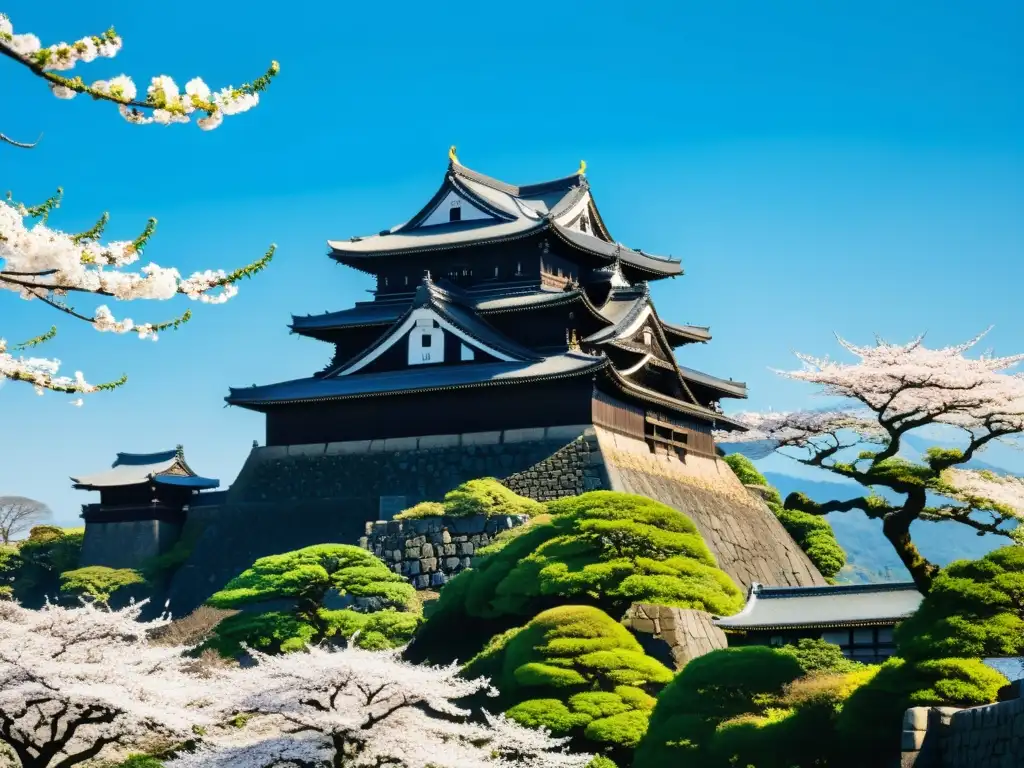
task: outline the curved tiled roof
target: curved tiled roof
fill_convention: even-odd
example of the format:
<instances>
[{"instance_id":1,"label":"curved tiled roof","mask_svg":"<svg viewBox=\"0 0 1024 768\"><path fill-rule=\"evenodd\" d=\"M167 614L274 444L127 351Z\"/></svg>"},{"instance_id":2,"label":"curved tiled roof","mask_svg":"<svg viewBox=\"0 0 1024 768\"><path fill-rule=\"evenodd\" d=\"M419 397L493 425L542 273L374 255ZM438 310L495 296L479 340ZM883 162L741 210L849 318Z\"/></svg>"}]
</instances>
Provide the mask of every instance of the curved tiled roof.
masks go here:
<instances>
[{"instance_id":1,"label":"curved tiled roof","mask_svg":"<svg viewBox=\"0 0 1024 768\"><path fill-rule=\"evenodd\" d=\"M164 484L188 487L198 490L219 487L219 480L201 477L195 474L185 461L182 448L172 450L146 454L118 453L111 469L90 475L71 478L75 488L89 490L97 490L102 488L142 484L151 481ZM172 474L170 470L178 470Z\"/></svg>"},{"instance_id":2,"label":"curved tiled roof","mask_svg":"<svg viewBox=\"0 0 1024 768\"><path fill-rule=\"evenodd\" d=\"M227 403L245 407L302 402L336 400L370 396L433 391L522 383L528 381L551 380L589 374L608 365L607 359L574 351L537 360L457 365L419 366L401 370L328 378L307 378L259 387L231 388Z\"/></svg>"},{"instance_id":3,"label":"curved tiled roof","mask_svg":"<svg viewBox=\"0 0 1024 768\"><path fill-rule=\"evenodd\" d=\"M614 243L598 213L585 177L578 173L551 181L520 186L506 183L469 169L456 162L451 162L443 182L425 206L406 223L373 235L328 241L332 257L358 267L362 259L401 253L416 253L498 242L526 236L536 231L551 230L568 245L609 260L621 259L624 264L649 276L665 277L683 274L679 260L649 254ZM424 226L424 222L450 192L454 192L492 217ZM566 219L582 205L588 207L597 226L594 233L584 233L566 226Z\"/></svg>"},{"instance_id":4,"label":"curved tiled roof","mask_svg":"<svg viewBox=\"0 0 1024 768\"><path fill-rule=\"evenodd\" d=\"M817 628L884 625L896 623L915 612L923 599L921 594L913 583L850 585L803 587L764 587L756 583L751 586L746 605L741 612L732 616L716 618L714 623L724 629L749 630L767 630L791 628Z\"/></svg>"}]
</instances>

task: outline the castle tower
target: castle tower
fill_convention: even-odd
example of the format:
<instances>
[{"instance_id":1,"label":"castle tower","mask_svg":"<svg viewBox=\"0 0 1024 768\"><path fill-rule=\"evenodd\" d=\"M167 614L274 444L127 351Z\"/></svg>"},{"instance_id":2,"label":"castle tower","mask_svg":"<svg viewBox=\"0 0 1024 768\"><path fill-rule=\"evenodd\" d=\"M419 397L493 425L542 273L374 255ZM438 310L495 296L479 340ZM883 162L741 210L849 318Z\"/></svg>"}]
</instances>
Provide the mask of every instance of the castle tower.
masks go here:
<instances>
[{"instance_id":1,"label":"castle tower","mask_svg":"<svg viewBox=\"0 0 1024 768\"><path fill-rule=\"evenodd\" d=\"M751 494L717 456L711 432L743 428L721 412L721 399L746 397L746 385L678 365L688 345L711 341L709 328L670 322L655 309L649 288L651 282L682 275L681 262L618 243L608 231L583 171L551 181L517 186L475 172L461 163L452 148L444 177L430 200L406 222L375 234L327 242L331 259L375 278L374 299L326 314L293 316L292 332L325 345L325 368L304 378L230 390L226 402L264 415L267 445L254 448L221 507L194 511L189 521L206 526L191 563L174 581L181 611L204 599L210 583L223 583L258 557L325 541L358 541L368 521L380 520L420 501L437 499L465 480L492 475L517 492L542 501L602 488L641 494L674 506L693 520L723 567L740 585L806 586L826 583L759 497Z\"/></svg>"},{"instance_id":2,"label":"castle tower","mask_svg":"<svg viewBox=\"0 0 1024 768\"><path fill-rule=\"evenodd\" d=\"M328 242L332 259L376 277L375 299L346 310L293 318L292 332L331 344L335 351L325 370L306 379L231 390L226 402L266 414L267 445L293 445L593 424L643 440L654 452L714 457L711 429L740 428L717 407L721 398L746 396L745 385L678 366L673 349L710 340L708 329L662 321L651 299L648 282L683 274L679 261L622 246L609 235L583 172L539 184L515 186L466 169L452 152L447 174L431 200L405 223L375 235Z\"/></svg>"}]
</instances>

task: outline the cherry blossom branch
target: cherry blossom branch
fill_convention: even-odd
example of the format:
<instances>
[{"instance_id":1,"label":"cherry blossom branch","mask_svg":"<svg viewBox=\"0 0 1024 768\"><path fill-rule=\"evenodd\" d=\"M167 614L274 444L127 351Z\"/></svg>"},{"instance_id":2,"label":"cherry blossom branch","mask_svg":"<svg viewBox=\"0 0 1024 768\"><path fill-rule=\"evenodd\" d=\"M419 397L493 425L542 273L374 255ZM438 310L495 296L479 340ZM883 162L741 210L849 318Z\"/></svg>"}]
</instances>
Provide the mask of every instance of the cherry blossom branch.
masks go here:
<instances>
[{"instance_id":1,"label":"cherry blossom branch","mask_svg":"<svg viewBox=\"0 0 1024 768\"><path fill-rule=\"evenodd\" d=\"M0 143L4 143L12 145L19 148L29 149L34 148L42 137L41 135L36 141L31 143L21 142L13 139L2 133L0 133Z\"/></svg>"},{"instance_id":2,"label":"cherry blossom branch","mask_svg":"<svg viewBox=\"0 0 1024 768\"><path fill-rule=\"evenodd\" d=\"M188 122L192 113L198 112L206 114L196 122L204 131L219 127L225 116L247 111L258 104L260 92L265 91L279 71L279 65L275 60L263 75L236 88L229 86L214 93L199 77L189 81L182 96L171 77L161 75L153 78L145 99L137 99L137 89L130 77L121 75L108 81L99 80L89 85L80 77L65 77L52 70L70 70L80 62L88 63L100 57L113 58L121 49L123 42L112 27L100 35L85 37L73 43L58 43L45 48L34 34L16 34L9 18L0 13L0 54L27 68L34 75L48 82L55 96L66 100L82 94L118 105L119 111L128 122L139 124L157 123L164 124Z\"/></svg>"}]
</instances>

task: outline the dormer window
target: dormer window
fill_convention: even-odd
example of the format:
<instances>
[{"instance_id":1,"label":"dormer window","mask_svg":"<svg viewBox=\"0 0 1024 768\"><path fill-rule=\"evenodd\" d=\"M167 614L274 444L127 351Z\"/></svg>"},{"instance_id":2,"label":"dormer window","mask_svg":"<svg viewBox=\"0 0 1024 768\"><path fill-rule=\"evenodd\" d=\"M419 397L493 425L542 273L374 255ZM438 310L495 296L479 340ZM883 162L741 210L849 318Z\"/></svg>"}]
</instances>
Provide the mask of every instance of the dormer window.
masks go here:
<instances>
[{"instance_id":1,"label":"dormer window","mask_svg":"<svg viewBox=\"0 0 1024 768\"><path fill-rule=\"evenodd\" d=\"M421 347L428 348L432 346L432 337L429 335L423 335L421 342Z\"/></svg>"},{"instance_id":2,"label":"dormer window","mask_svg":"<svg viewBox=\"0 0 1024 768\"><path fill-rule=\"evenodd\" d=\"M449 211L449 222L457 222L461 221L461 208L457 201L452 205Z\"/></svg>"},{"instance_id":3,"label":"dormer window","mask_svg":"<svg viewBox=\"0 0 1024 768\"><path fill-rule=\"evenodd\" d=\"M646 346L651 346L652 342L652 331L646 327L643 332L643 344Z\"/></svg>"}]
</instances>

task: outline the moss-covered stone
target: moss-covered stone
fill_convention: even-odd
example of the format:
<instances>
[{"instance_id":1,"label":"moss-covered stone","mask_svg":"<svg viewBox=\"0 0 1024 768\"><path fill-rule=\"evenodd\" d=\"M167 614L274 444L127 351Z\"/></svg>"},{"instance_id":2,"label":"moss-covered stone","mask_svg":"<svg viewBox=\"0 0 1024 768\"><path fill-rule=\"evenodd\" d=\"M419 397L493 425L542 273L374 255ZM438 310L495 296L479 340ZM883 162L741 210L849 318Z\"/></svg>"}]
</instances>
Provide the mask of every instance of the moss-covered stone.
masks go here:
<instances>
[{"instance_id":1,"label":"moss-covered stone","mask_svg":"<svg viewBox=\"0 0 1024 768\"><path fill-rule=\"evenodd\" d=\"M699 609L720 615L734 614L743 604L742 592L718 566L692 522L673 508L640 496L600 491L549 503L550 518L511 532L483 551L474 568L459 575L446 586L434 610L410 649L410 659L445 661L476 654L491 637L544 610L566 604L589 604L619 618L634 601ZM451 626L461 627L455 638Z\"/></svg>"},{"instance_id":2,"label":"moss-covered stone","mask_svg":"<svg viewBox=\"0 0 1024 768\"><path fill-rule=\"evenodd\" d=\"M489 676L500 692L499 704L509 717L527 726L549 728L554 734L572 736L580 750L606 752L616 759L628 756L642 737L655 700L651 694L672 679L672 671L647 655L629 631L598 608L586 606L564 606L543 612L523 626L499 635L464 668L466 677Z\"/></svg>"}]
</instances>

